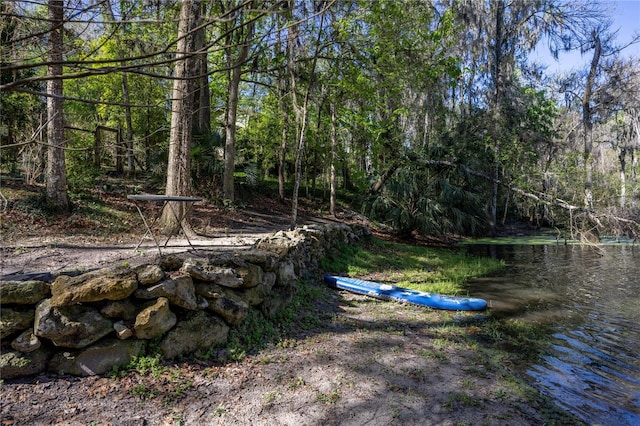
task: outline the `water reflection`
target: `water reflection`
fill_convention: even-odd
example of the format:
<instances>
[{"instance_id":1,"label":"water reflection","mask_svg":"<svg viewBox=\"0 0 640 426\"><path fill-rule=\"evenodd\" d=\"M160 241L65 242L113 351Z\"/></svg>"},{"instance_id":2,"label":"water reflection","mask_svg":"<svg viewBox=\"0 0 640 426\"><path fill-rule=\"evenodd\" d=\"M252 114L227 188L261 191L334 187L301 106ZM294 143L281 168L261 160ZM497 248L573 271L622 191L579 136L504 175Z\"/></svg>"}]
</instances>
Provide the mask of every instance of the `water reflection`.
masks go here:
<instances>
[{"instance_id":1,"label":"water reflection","mask_svg":"<svg viewBox=\"0 0 640 426\"><path fill-rule=\"evenodd\" d=\"M554 399L559 405L591 423L606 425L640 425L640 248L628 246L615 246L596 249L586 246L470 246L472 252L505 260L507 266L500 276L480 279L472 283L472 294L487 299L494 314L499 317L512 317L547 325L553 325L555 332L547 355L536 365L530 366L526 371L536 387Z\"/></svg>"}]
</instances>

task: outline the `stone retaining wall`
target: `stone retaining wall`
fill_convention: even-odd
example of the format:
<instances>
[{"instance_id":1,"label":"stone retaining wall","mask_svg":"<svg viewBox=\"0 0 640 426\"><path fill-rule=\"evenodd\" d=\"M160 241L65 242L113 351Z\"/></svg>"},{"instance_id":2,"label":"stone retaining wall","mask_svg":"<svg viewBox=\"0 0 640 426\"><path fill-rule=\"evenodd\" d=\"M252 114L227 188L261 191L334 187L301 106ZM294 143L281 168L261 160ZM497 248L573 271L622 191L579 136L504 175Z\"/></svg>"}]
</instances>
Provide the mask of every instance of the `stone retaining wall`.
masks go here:
<instances>
[{"instance_id":1,"label":"stone retaining wall","mask_svg":"<svg viewBox=\"0 0 640 426\"><path fill-rule=\"evenodd\" d=\"M158 264L147 264L134 268L122 264L73 276L60 275L51 283L37 280L25 281L0 281L0 338L3 344L0 359L0 378L8 379L46 372L83 376L107 373L114 367L126 364L143 349L144 340L157 339L163 356L168 359L226 345L230 328L243 324L251 305L269 317L291 300L298 279L313 278L318 272L318 262L326 253L342 244L350 244L370 234L369 228L336 223L303 227L290 232L280 231L257 242L252 249L236 252L212 253L202 257L187 253L162 257Z\"/></svg>"}]
</instances>

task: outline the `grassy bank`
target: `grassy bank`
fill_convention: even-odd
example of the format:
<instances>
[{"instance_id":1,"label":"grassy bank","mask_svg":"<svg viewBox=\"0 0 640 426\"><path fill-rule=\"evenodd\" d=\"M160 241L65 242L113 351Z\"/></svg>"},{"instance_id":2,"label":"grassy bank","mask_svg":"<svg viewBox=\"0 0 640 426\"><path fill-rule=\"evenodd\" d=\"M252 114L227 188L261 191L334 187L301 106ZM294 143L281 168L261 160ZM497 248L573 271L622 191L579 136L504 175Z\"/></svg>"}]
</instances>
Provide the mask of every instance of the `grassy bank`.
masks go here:
<instances>
[{"instance_id":1,"label":"grassy bank","mask_svg":"<svg viewBox=\"0 0 640 426\"><path fill-rule=\"evenodd\" d=\"M484 276L495 272L503 268L503 262L493 259L470 256L459 250L394 243L374 238L362 246L348 246L328 255L320 264L325 271L356 277L375 277L376 281L395 284L400 286L422 291L456 295L466 294L465 284L470 278Z\"/></svg>"},{"instance_id":2,"label":"grassy bank","mask_svg":"<svg viewBox=\"0 0 640 426\"><path fill-rule=\"evenodd\" d=\"M465 370L462 389L457 393L451 395L454 405L477 404L468 388L489 373L495 380L495 399L500 400L507 396L520 398L523 404L537 408L546 424L583 424L580 420L559 408L551 401L526 383L523 377L517 375L522 366L537 361L544 351L551 332L548 328L512 319L493 319L489 310L484 314L421 309L393 302L375 302L379 306L373 311L376 319L382 326L402 310L408 326L419 322L432 324L427 334L431 338L423 355L447 364L450 354L469 350L474 353L473 366ZM494 259L471 256L460 250L400 244L372 238L367 244L355 247L346 247L324 259L321 265L328 272L395 284L422 291L459 295L467 294L465 283L471 278L489 275L503 268L503 262Z\"/></svg>"}]
</instances>

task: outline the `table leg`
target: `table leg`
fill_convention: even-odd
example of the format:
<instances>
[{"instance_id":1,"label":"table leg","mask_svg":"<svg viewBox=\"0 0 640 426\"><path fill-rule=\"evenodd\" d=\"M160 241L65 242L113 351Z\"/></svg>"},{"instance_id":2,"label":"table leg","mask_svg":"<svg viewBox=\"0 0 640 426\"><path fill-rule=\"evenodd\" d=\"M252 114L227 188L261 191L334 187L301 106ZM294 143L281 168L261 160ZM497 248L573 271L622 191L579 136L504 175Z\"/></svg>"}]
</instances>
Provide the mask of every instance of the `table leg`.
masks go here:
<instances>
[{"instance_id":1,"label":"table leg","mask_svg":"<svg viewBox=\"0 0 640 426\"><path fill-rule=\"evenodd\" d=\"M146 228L146 231L144 235L134 250L137 250L140 246L148 234L151 235L151 236L154 241L159 252L160 256L162 256L161 250L158 242L143 214L136 201L134 203L143 222ZM152 224L151 226L156 223L157 218Z\"/></svg>"},{"instance_id":2,"label":"table leg","mask_svg":"<svg viewBox=\"0 0 640 426\"><path fill-rule=\"evenodd\" d=\"M171 203L171 201L168 201L169 208L179 224L180 228L182 231L191 248L194 250L196 250L189 239L188 234L184 228L182 224L183 219L186 217L193 207L194 202L187 202L185 207L185 211L180 217L176 212ZM167 245L172 236L170 234L164 244L165 249Z\"/></svg>"}]
</instances>

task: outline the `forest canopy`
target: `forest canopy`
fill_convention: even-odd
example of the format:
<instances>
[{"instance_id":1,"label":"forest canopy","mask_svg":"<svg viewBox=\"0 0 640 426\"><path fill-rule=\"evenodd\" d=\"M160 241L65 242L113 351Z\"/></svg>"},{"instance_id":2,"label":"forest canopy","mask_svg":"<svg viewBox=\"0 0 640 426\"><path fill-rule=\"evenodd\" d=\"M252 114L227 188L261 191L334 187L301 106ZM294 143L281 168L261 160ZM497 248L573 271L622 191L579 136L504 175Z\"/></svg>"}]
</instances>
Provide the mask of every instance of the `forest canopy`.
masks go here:
<instances>
[{"instance_id":1,"label":"forest canopy","mask_svg":"<svg viewBox=\"0 0 640 426\"><path fill-rule=\"evenodd\" d=\"M357 0L141 0L66 0L10 1L0 1L0 173L45 187L47 205L63 213L71 209L73 195L92 185L96 178L112 172L125 178L143 176L168 195L201 195L213 202L234 204L239 186L277 180L279 199L291 203L291 227L296 225L299 188L322 189L329 212L335 213L338 193L343 190L357 195L352 202L370 218L388 224L400 235L486 235L510 219L524 220L535 226L555 226L590 241L602 234L640 236L640 58L626 53L640 38L619 39L606 3L581 0ZM588 65L562 74L553 74L529 58L541 46L557 57L561 51L580 51Z\"/></svg>"}]
</instances>

